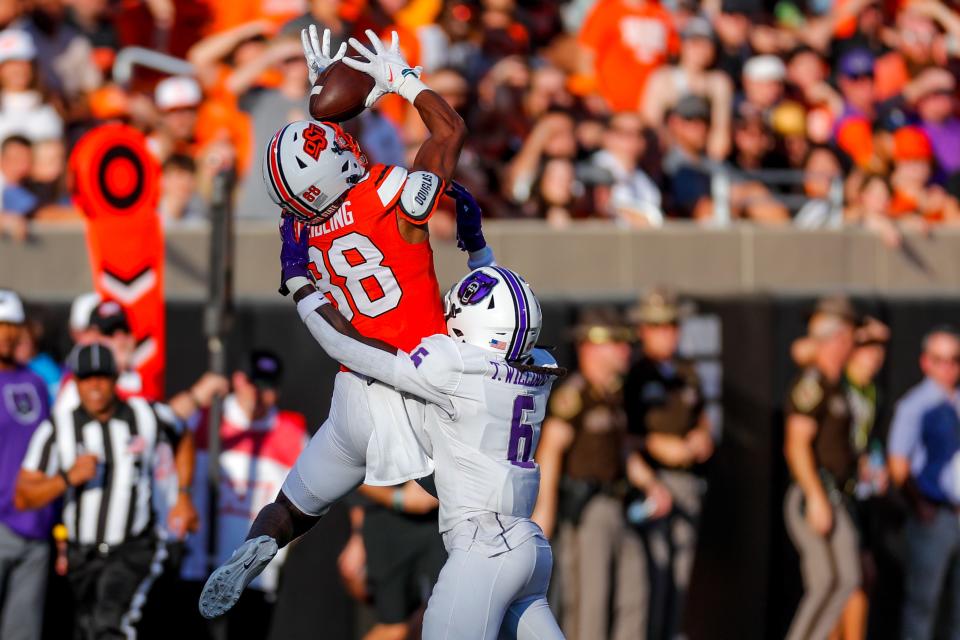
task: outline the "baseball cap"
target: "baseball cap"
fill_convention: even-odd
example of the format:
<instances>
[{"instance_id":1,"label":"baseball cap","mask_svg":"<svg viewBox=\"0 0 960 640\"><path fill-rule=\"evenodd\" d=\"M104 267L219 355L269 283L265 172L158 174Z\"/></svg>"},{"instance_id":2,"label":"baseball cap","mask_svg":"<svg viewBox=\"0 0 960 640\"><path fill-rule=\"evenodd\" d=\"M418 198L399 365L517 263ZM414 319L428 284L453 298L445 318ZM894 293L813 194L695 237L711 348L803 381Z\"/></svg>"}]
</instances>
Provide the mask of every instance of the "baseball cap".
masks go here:
<instances>
[{"instance_id":1,"label":"baseball cap","mask_svg":"<svg viewBox=\"0 0 960 640\"><path fill-rule=\"evenodd\" d=\"M578 342L587 342L595 344L603 344L613 342L627 342L633 339L632 332L625 326L619 313L613 307L598 307L587 309L580 314L578 322L573 331L574 340Z\"/></svg>"},{"instance_id":2,"label":"baseball cap","mask_svg":"<svg viewBox=\"0 0 960 640\"><path fill-rule=\"evenodd\" d=\"M90 344L76 347L70 357L69 364L71 370L76 378L81 379L97 375L104 376L117 377L118 373L117 365L111 349L105 345L97 343Z\"/></svg>"},{"instance_id":3,"label":"baseball cap","mask_svg":"<svg viewBox=\"0 0 960 640\"><path fill-rule=\"evenodd\" d=\"M782 60L778 56L767 54L751 57L745 64L743 68L743 76L751 80L758 81L783 81L786 75L786 69Z\"/></svg>"},{"instance_id":4,"label":"baseball cap","mask_svg":"<svg viewBox=\"0 0 960 640\"><path fill-rule=\"evenodd\" d=\"M25 31L17 29L7 29L0 32L0 63L15 60L33 60L36 56L36 48L32 37Z\"/></svg>"},{"instance_id":5,"label":"baseball cap","mask_svg":"<svg viewBox=\"0 0 960 640\"><path fill-rule=\"evenodd\" d=\"M820 315L825 315L837 317L852 324L859 324L859 317L850 299L844 295L837 294L824 297L818 300L811 316Z\"/></svg>"},{"instance_id":6,"label":"baseball cap","mask_svg":"<svg viewBox=\"0 0 960 640\"><path fill-rule=\"evenodd\" d=\"M183 76L173 76L165 79L158 83L155 89L155 101L158 108L162 110L170 110L182 108L190 108L198 106L202 100L202 93L199 85L194 78Z\"/></svg>"},{"instance_id":7,"label":"baseball cap","mask_svg":"<svg viewBox=\"0 0 960 640\"><path fill-rule=\"evenodd\" d=\"M700 16L694 16L688 19L681 32L681 38L685 39L692 38L700 38L713 39L714 33L711 23L707 19Z\"/></svg>"},{"instance_id":8,"label":"baseball cap","mask_svg":"<svg viewBox=\"0 0 960 640\"><path fill-rule=\"evenodd\" d=\"M106 300L99 303L92 311L90 317L89 326L97 329L102 335L112 335L118 331L130 332L130 327L126 312L120 304L111 300Z\"/></svg>"},{"instance_id":9,"label":"baseball cap","mask_svg":"<svg viewBox=\"0 0 960 640\"><path fill-rule=\"evenodd\" d=\"M704 120L706 121L710 119L710 104L706 99L700 96L692 95L686 95L680 99L673 109L673 113L686 120Z\"/></svg>"},{"instance_id":10,"label":"baseball cap","mask_svg":"<svg viewBox=\"0 0 960 640\"><path fill-rule=\"evenodd\" d=\"M90 107L92 116L99 120L105 120L123 117L129 115L129 99L125 91L115 84L108 84L96 90L90 94Z\"/></svg>"},{"instance_id":11,"label":"baseball cap","mask_svg":"<svg viewBox=\"0 0 960 640\"><path fill-rule=\"evenodd\" d=\"M279 386L283 372L283 364L279 357L271 351L259 349L250 352L247 366L245 372L252 383L259 387L272 388Z\"/></svg>"},{"instance_id":12,"label":"baseball cap","mask_svg":"<svg viewBox=\"0 0 960 640\"><path fill-rule=\"evenodd\" d=\"M75 298L71 304L69 319L69 328L73 331L77 332L86 330L90 325L90 321L93 310L98 305L101 300L100 294L93 292L89 292L80 295Z\"/></svg>"},{"instance_id":13,"label":"baseball cap","mask_svg":"<svg viewBox=\"0 0 960 640\"><path fill-rule=\"evenodd\" d=\"M13 290L0 289L0 323L15 324L23 324L25 321L25 315L22 302L17 294Z\"/></svg>"},{"instance_id":14,"label":"baseball cap","mask_svg":"<svg viewBox=\"0 0 960 640\"><path fill-rule=\"evenodd\" d=\"M872 76L874 72L874 67L875 59L872 53L865 49L857 48L849 51L843 54L839 61L838 68L840 75L845 77L868 76Z\"/></svg>"},{"instance_id":15,"label":"baseball cap","mask_svg":"<svg viewBox=\"0 0 960 640\"><path fill-rule=\"evenodd\" d=\"M676 295L673 291L663 288L655 288L641 298L637 305L630 309L628 313L631 321L638 324L674 324L681 318L681 309Z\"/></svg>"},{"instance_id":16,"label":"baseball cap","mask_svg":"<svg viewBox=\"0 0 960 640\"><path fill-rule=\"evenodd\" d=\"M914 126L907 126L899 129L893 134L893 160L898 161L923 160L928 162L933 156L933 150L929 139L921 128Z\"/></svg>"}]
</instances>

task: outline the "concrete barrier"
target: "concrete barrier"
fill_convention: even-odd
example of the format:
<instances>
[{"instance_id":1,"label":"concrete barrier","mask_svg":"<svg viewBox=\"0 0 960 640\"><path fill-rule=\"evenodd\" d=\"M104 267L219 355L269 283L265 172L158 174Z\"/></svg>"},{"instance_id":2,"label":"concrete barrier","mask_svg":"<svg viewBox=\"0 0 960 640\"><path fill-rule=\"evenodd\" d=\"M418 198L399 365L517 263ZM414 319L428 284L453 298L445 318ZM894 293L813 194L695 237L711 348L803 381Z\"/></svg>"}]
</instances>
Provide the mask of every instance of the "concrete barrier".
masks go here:
<instances>
[{"instance_id":1,"label":"concrete barrier","mask_svg":"<svg viewBox=\"0 0 960 640\"><path fill-rule=\"evenodd\" d=\"M525 275L542 297L575 300L631 297L644 287L662 283L694 295L737 295L771 293L809 293L842 289L858 293L903 296L928 295L955 297L960 289L960 229L940 229L927 236L907 236L901 249L888 249L875 236L857 229L838 231L807 231L738 225L725 229L709 229L689 224L675 224L659 230L623 230L604 223L580 223L563 230L552 230L539 222L487 222L485 232L500 261ZM63 299L92 287L82 225L36 225L33 241L22 245L0 239L0 286L17 288L34 298ZM278 237L274 224L244 222L237 227L235 287L237 298L254 300L276 296ZM166 290L168 299L202 299L206 294L206 274L208 267L208 227L201 225L167 232ZM465 256L449 241L433 241L441 287L453 283L465 269Z\"/></svg>"}]
</instances>

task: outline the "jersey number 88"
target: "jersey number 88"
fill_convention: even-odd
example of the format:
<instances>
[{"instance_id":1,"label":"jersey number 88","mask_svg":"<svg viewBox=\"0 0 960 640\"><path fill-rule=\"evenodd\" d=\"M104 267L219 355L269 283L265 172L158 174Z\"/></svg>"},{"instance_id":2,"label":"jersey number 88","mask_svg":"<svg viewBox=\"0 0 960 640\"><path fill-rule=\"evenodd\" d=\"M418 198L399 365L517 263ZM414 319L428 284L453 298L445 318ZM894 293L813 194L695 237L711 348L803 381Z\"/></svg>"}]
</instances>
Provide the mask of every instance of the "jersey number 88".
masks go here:
<instances>
[{"instance_id":1,"label":"jersey number 88","mask_svg":"<svg viewBox=\"0 0 960 640\"><path fill-rule=\"evenodd\" d=\"M352 320L356 312L368 317L377 317L397 307L402 296L402 292L393 272L388 266L382 264L384 255L367 236L354 232L335 238L325 256L319 248L310 246L309 253L317 272L317 286L333 298L339 310L348 320ZM344 282L341 286L333 282L331 276L336 276Z\"/></svg>"}]
</instances>

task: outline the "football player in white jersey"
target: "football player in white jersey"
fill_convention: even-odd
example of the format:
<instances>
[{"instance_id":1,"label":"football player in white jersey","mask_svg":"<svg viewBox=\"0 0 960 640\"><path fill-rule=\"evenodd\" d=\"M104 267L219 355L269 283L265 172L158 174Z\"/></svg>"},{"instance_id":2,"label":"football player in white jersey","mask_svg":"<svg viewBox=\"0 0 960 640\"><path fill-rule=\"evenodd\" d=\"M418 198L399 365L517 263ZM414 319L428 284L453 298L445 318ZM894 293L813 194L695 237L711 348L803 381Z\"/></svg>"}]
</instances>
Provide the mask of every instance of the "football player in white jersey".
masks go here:
<instances>
[{"instance_id":1,"label":"football player in white jersey","mask_svg":"<svg viewBox=\"0 0 960 640\"><path fill-rule=\"evenodd\" d=\"M562 373L549 353L535 348L542 322L540 305L527 283L511 270L498 266L485 266L471 272L446 293L445 302L448 335L430 335L408 354L364 337L311 285L303 285L295 294L299 315L325 352L348 368L430 403L422 415L435 467L434 475L440 506L440 528L449 557L432 594L424 619L423 636L426 640L462 638L491 640L499 637L541 639L563 637L546 601L546 593L552 566L552 552L540 528L530 520L539 489L539 469L533 458L552 382ZM312 509L311 496L289 480L284 488L288 498L307 513Z\"/></svg>"}]
</instances>

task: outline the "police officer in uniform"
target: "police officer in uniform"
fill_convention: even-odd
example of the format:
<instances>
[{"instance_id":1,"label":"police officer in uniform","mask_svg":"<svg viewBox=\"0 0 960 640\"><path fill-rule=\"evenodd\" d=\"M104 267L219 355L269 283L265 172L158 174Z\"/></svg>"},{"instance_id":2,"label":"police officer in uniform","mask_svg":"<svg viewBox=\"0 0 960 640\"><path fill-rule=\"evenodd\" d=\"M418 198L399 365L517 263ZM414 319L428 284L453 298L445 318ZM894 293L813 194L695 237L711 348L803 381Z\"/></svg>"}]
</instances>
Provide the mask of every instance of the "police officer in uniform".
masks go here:
<instances>
[{"instance_id":1,"label":"police officer in uniform","mask_svg":"<svg viewBox=\"0 0 960 640\"><path fill-rule=\"evenodd\" d=\"M634 639L646 637L647 587L645 559L641 541L636 531L624 521L624 501L630 484L658 498L661 513L669 508L669 496L639 455L630 453L621 388L629 357L631 336L614 310L604 308L585 311L574 333L580 370L570 376L554 391L536 455L541 471L540 494L533 518L550 537L558 527L558 566L562 584L562 628L570 640Z\"/></svg>"},{"instance_id":2,"label":"police officer in uniform","mask_svg":"<svg viewBox=\"0 0 960 640\"><path fill-rule=\"evenodd\" d=\"M854 346L855 313L845 298L827 298L819 302L808 324L808 335L816 346L812 361L791 384L786 401L785 456L793 481L786 494L784 510L787 529L800 557L804 593L788 632L788 640L826 639L836 624L850 595L859 586L861 577L858 533L849 512L849 500L856 482L857 457L851 442L852 414L843 381L843 372Z\"/></svg>"},{"instance_id":3,"label":"police officer in uniform","mask_svg":"<svg viewBox=\"0 0 960 640\"><path fill-rule=\"evenodd\" d=\"M699 467L713 455L714 445L710 423L704 411L704 402L699 378L694 362L678 357L680 308L673 293L658 288L645 296L631 311L631 318L637 325L641 344L639 357L631 368L625 382L624 394L631 435L642 440L645 456L671 494L672 508L664 519L650 524L646 530L646 540L653 565L651 573L652 582L651 637L673 638L679 631L683 600L688 587L696 548L698 522L706 486Z\"/></svg>"}]
</instances>

